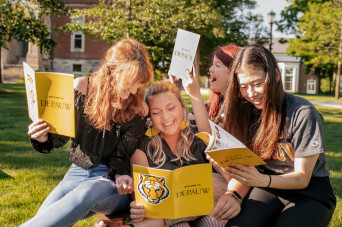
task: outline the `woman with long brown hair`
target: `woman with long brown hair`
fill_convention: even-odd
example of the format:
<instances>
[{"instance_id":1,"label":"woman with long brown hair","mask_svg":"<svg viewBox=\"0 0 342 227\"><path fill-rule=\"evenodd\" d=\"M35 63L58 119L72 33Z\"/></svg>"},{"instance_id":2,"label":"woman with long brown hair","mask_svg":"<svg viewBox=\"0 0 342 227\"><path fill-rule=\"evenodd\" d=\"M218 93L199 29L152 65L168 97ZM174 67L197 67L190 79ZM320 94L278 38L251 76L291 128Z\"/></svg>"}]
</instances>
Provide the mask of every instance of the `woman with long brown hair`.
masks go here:
<instances>
[{"instance_id":1,"label":"woman with long brown hair","mask_svg":"<svg viewBox=\"0 0 342 227\"><path fill-rule=\"evenodd\" d=\"M224 115L222 114L223 102L223 98L227 90L230 79L232 64L240 48L234 44L230 44L218 48L214 51L212 59L212 65L209 70L210 76L210 87L211 93L209 97L209 100L205 105L202 98L197 74L192 75L190 72L186 79L182 81L185 90L189 95L192 106L195 115L189 117L196 120L191 122L197 126L199 132L206 132L211 134L211 130L208 119L209 119L220 125L223 123ZM211 216L217 220L227 220L236 216L240 211L241 200L245 197L250 187L242 184L224 173L220 167L215 167L216 171L223 174L222 175L228 183L226 192L219 198L216 206L211 214Z\"/></svg>"},{"instance_id":2,"label":"woman with long brown hair","mask_svg":"<svg viewBox=\"0 0 342 227\"><path fill-rule=\"evenodd\" d=\"M333 193L326 164L325 154L326 150L323 138L323 118L311 103L304 99L285 93L282 83L281 76L276 60L270 51L260 45L251 45L240 50L234 61L228 87L223 104L223 114L224 118L222 127L245 144L250 149L266 162L264 166L250 167L234 163L219 173L229 177L243 185L253 187L242 201L240 214L229 220L226 226L327 226L333 214L336 204L336 199ZM189 81L183 84L193 101L200 100L199 86L196 79L189 73ZM201 122L204 131L210 131L207 121L208 117L202 115ZM211 160L214 165L219 168L218 164ZM203 109L203 105L197 105Z\"/></svg>"},{"instance_id":3,"label":"woman with long brown hair","mask_svg":"<svg viewBox=\"0 0 342 227\"><path fill-rule=\"evenodd\" d=\"M260 45L252 45L241 50L234 61L231 80L224 101L224 117L223 127L242 142L267 163L263 166L249 167L235 163L225 169L226 173L231 177L242 183L253 187L242 203L241 211L239 215L228 222L226 226L327 226L332 216L336 204L336 200L331 187L326 162L325 154L326 150L323 138L323 119L321 115L310 102L304 99L284 92L280 71L274 57L270 51Z\"/></svg>"},{"instance_id":4,"label":"woman with long brown hair","mask_svg":"<svg viewBox=\"0 0 342 227\"><path fill-rule=\"evenodd\" d=\"M150 83L153 71L145 46L135 40L125 39L117 42L108 50L99 68L89 78L85 77L76 79L74 83L75 93L75 138L71 138L68 155L72 165L60 183L50 194L41 206L36 215L21 226L71 226L81 219L87 218L96 213L112 214L129 209L129 195L119 195L127 183L130 172L130 159L144 133L144 127L148 108L143 99L144 88ZM70 138L49 133L49 124L41 120L31 124L28 130L34 149L42 153L51 153L53 149L64 146Z\"/></svg>"}]
</instances>

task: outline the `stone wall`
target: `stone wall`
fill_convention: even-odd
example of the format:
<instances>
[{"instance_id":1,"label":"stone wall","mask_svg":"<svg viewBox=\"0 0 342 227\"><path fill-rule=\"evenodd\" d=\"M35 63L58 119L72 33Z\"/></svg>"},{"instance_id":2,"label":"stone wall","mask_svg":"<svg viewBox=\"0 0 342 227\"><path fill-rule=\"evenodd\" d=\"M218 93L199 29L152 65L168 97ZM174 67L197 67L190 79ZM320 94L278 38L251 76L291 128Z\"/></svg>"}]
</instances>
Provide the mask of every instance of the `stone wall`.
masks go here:
<instances>
[{"instance_id":1,"label":"stone wall","mask_svg":"<svg viewBox=\"0 0 342 227\"><path fill-rule=\"evenodd\" d=\"M76 76L83 76L94 71L98 68L101 59L75 59L69 58L71 59L61 58L55 58L53 61L53 72L58 72L74 74ZM81 72L77 72L73 71L73 65L81 65Z\"/></svg>"}]
</instances>

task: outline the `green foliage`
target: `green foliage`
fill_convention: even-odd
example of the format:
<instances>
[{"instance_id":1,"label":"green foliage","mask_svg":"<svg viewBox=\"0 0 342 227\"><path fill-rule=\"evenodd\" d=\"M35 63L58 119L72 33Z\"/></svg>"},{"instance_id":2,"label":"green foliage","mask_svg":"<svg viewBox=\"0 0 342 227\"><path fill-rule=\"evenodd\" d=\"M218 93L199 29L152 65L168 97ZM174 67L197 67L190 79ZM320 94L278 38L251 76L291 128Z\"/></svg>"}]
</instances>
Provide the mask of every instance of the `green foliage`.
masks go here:
<instances>
[{"instance_id":1,"label":"green foliage","mask_svg":"<svg viewBox=\"0 0 342 227\"><path fill-rule=\"evenodd\" d=\"M299 20L297 24L298 32L300 36L289 41L289 46L286 52L291 55L301 57L304 61L305 64L317 68L327 67L332 68L336 67L338 59L338 55L339 39L341 31L341 24L342 10L333 3L329 2L319 4L313 4L309 3L308 9Z\"/></svg>"},{"instance_id":2,"label":"green foliage","mask_svg":"<svg viewBox=\"0 0 342 227\"><path fill-rule=\"evenodd\" d=\"M51 48L56 44L50 37L50 32L46 24L43 23L41 19L44 15L65 13L66 9L63 3L57 0L33 0L29 1L13 0L0 0L0 16L1 14L0 23L0 47L6 47L6 43L13 38L17 40L35 43L50 56L51 54Z\"/></svg>"},{"instance_id":3,"label":"green foliage","mask_svg":"<svg viewBox=\"0 0 342 227\"><path fill-rule=\"evenodd\" d=\"M331 0L287 0L287 2L291 4L283 10L282 10L280 14L281 18L279 21L276 21L278 31L289 34L297 34L297 29L295 25L297 24L301 15L307 11L309 2L310 3L318 3L331 2Z\"/></svg>"},{"instance_id":4,"label":"green foliage","mask_svg":"<svg viewBox=\"0 0 342 227\"><path fill-rule=\"evenodd\" d=\"M263 24L263 16L261 15L255 15L250 12L248 12L246 16L247 26L247 30L248 30L250 35L248 44L258 44L262 45L267 43L269 41L268 34L268 28L266 28ZM247 34L249 34L248 33L246 30Z\"/></svg>"},{"instance_id":5,"label":"green foliage","mask_svg":"<svg viewBox=\"0 0 342 227\"><path fill-rule=\"evenodd\" d=\"M72 10L71 14L73 18L77 18L86 15L86 21L84 25L73 23L69 23L62 28L63 31L80 31L89 36L95 36L110 43L120 39L129 37L138 40L146 45L149 50L152 61L155 69L159 69L165 72L169 67L176 35L178 27L180 28L197 33L201 35L199 50L201 66L201 71L207 71L210 60L210 53L216 46L232 42L242 45L247 44L248 34L248 25L250 21L241 16L243 9L251 9L255 7L255 0L230 0L226 1L222 0L211 1L207 0L179 0L175 1L165 0L139 0L131 1L123 0L107 1L101 0L100 3L90 8ZM262 35L257 34L258 37Z\"/></svg>"},{"instance_id":6,"label":"green foliage","mask_svg":"<svg viewBox=\"0 0 342 227\"><path fill-rule=\"evenodd\" d=\"M339 56L339 49L341 33L342 21L342 12L341 3L329 1L328 2L312 3L309 2L304 13L300 18L296 26L298 37L289 40L289 45L287 49L287 54L301 58L301 60L307 67L307 69L314 69L317 76L321 78L327 77L331 79L334 71L337 69L338 61L342 60Z\"/></svg>"},{"instance_id":7,"label":"green foliage","mask_svg":"<svg viewBox=\"0 0 342 227\"><path fill-rule=\"evenodd\" d=\"M321 83L320 87L322 92L325 93L330 94L331 92L331 82L330 78L323 78L322 80L321 78Z\"/></svg>"}]
</instances>

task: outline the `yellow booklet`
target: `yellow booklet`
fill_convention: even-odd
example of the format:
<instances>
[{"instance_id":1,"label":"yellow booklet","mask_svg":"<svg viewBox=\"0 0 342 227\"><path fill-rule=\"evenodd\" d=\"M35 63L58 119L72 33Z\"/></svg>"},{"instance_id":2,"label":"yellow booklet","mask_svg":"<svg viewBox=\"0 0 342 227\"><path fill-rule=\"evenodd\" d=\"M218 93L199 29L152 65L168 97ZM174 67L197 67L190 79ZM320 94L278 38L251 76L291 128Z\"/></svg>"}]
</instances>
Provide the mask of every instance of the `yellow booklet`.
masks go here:
<instances>
[{"instance_id":1,"label":"yellow booklet","mask_svg":"<svg viewBox=\"0 0 342 227\"><path fill-rule=\"evenodd\" d=\"M137 165L133 165L134 188L136 202L143 205L146 212L145 217L167 219L175 219L185 217L205 215L210 214L214 206L213 195L212 164L208 163L203 164L199 164L182 167L174 170L167 170L145 167Z\"/></svg>"},{"instance_id":2,"label":"yellow booklet","mask_svg":"<svg viewBox=\"0 0 342 227\"><path fill-rule=\"evenodd\" d=\"M24 62L23 64L27 99L29 116L33 120L42 119L48 123L51 129L49 132L71 137L75 137L75 127L74 104L74 90L73 86L74 76L71 74L43 72L35 72L29 65Z\"/></svg>"},{"instance_id":3,"label":"yellow booklet","mask_svg":"<svg viewBox=\"0 0 342 227\"><path fill-rule=\"evenodd\" d=\"M208 143L207 149L204 151L222 167L228 166L232 163L238 163L243 164L247 166L254 166L266 164L263 160L250 150L241 142L219 126L213 122L209 120L210 125L212 130L212 135L207 134L209 133L202 132L195 135L201 138L207 145Z\"/></svg>"}]
</instances>

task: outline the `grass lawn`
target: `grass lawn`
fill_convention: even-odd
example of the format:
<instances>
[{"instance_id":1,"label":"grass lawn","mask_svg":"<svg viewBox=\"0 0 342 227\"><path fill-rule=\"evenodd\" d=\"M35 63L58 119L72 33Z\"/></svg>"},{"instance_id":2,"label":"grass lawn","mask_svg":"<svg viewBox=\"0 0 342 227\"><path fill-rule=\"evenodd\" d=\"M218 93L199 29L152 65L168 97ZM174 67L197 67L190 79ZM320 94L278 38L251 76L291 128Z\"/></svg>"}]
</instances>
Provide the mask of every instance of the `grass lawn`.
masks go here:
<instances>
[{"instance_id":1,"label":"grass lawn","mask_svg":"<svg viewBox=\"0 0 342 227\"><path fill-rule=\"evenodd\" d=\"M19 225L34 215L37 211L41 203L62 178L69 167L70 163L67 158L67 147L57 149L51 154L47 155L36 152L32 148L27 135L27 127L31 121L28 117L25 92L25 88L23 84L0 84L0 89L4 89L9 93L4 95L0 95L0 201L0 227L6 227ZM336 210L329 227L342 226L342 154L341 150L342 144L342 109L338 109L327 107L317 106L317 109L321 112L325 119L324 130L327 150L328 167L331 173L331 180L338 202ZM79 222L74 226L92 226L95 222L96 217L91 218ZM183 96L187 104L189 104L188 96Z\"/></svg>"},{"instance_id":2,"label":"grass lawn","mask_svg":"<svg viewBox=\"0 0 342 227\"><path fill-rule=\"evenodd\" d=\"M329 95L315 94L305 94L299 93L301 94L294 94L296 95L304 98L310 100L312 100L317 101L315 100L324 101L341 102L342 102L342 97L339 97L341 98L337 100L333 95Z\"/></svg>"}]
</instances>

